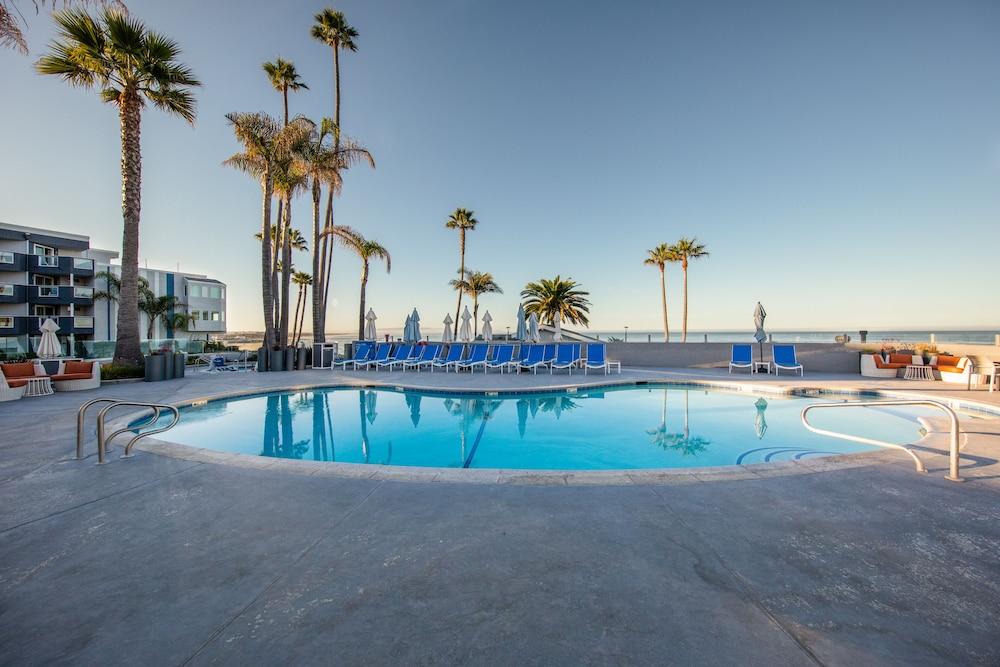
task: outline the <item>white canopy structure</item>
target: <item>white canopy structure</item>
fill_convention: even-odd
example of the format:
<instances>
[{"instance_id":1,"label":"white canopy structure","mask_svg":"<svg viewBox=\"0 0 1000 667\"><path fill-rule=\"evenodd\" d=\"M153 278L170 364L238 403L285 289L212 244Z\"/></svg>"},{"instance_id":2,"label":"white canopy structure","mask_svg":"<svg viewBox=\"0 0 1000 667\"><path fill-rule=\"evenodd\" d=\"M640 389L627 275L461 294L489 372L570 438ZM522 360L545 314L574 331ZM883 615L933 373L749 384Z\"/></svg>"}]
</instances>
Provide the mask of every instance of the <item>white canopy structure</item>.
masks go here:
<instances>
[{"instance_id":1,"label":"white canopy structure","mask_svg":"<svg viewBox=\"0 0 1000 667\"><path fill-rule=\"evenodd\" d=\"M517 312L517 317L516 332L515 336L517 340L527 340L527 327L523 303L520 304Z\"/></svg>"},{"instance_id":2,"label":"white canopy structure","mask_svg":"<svg viewBox=\"0 0 1000 667\"><path fill-rule=\"evenodd\" d=\"M491 323L493 319L488 310L487 310L482 319L483 322L482 333L483 340L488 342L492 341L493 335L492 325Z\"/></svg>"},{"instance_id":3,"label":"white canopy structure","mask_svg":"<svg viewBox=\"0 0 1000 667\"><path fill-rule=\"evenodd\" d=\"M472 338L472 331L471 324L472 316L468 309L467 305L461 316L461 326L460 324L458 339L462 342L469 342Z\"/></svg>"},{"instance_id":4,"label":"white canopy structure","mask_svg":"<svg viewBox=\"0 0 1000 667\"><path fill-rule=\"evenodd\" d=\"M376 340L377 336L375 321L377 317L373 310L370 307L365 317L366 323L364 330L364 336L365 340Z\"/></svg>"},{"instance_id":5,"label":"white canopy structure","mask_svg":"<svg viewBox=\"0 0 1000 667\"><path fill-rule=\"evenodd\" d=\"M412 342L417 342L421 340L420 321L420 315L415 307L410 317L410 322L412 338Z\"/></svg>"},{"instance_id":6,"label":"white canopy structure","mask_svg":"<svg viewBox=\"0 0 1000 667\"><path fill-rule=\"evenodd\" d=\"M449 343L454 341L454 332L452 326L454 322L450 314L447 314L443 321L444 329L442 336L442 342Z\"/></svg>"},{"instance_id":7,"label":"white canopy structure","mask_svg":"<svg viewBox=\"0 0 1000 667\"><path fill-rule=\"evenodd\" d=\"M40 327L42 334L40 342L36 351L37 357L45 359L55 358L62 355L62 349L55 332L59 330L59 327L53 319L47 318Z\"/></svg>"},{"instance_id":8,"label":"white canopy structure","mask_svg":"<svg viewBox=\"0 0 1000 667\"><path fill-rule=\"evenodd\" d=\"M411 319L410 315L407 315L405 321L403 329L402 337L403 341L408 342L412 342L412 332Z\"/></svg>"}]
</instances>

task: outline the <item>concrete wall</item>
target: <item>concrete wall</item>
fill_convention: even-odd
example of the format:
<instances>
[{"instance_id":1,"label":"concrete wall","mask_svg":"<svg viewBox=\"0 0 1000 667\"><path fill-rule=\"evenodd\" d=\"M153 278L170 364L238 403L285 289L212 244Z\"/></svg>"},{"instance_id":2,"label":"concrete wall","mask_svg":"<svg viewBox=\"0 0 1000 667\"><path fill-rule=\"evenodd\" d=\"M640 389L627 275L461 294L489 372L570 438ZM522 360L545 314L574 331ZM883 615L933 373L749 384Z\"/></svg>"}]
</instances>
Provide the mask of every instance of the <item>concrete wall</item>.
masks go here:
<instances>
[{"instance_id":1,"label":"concrete wall","mask_svg":"<svg viewBox=\"0 0 1000 667\"><path fill-rule=\"evenodd\" d=\"M731 343L607 343L608 358L621 361L623 365L643 367L704 368L727 368L731 353ZM797 343L796 348L797 358L807 372L860 373L860 355L858 350L848 348L841 344L827 343ZM764 360L771 360L771 346L767 343L763 344ZM755 343L753 347L755 361L759 356L759 348Z\"/></svg>"}]
</instances>

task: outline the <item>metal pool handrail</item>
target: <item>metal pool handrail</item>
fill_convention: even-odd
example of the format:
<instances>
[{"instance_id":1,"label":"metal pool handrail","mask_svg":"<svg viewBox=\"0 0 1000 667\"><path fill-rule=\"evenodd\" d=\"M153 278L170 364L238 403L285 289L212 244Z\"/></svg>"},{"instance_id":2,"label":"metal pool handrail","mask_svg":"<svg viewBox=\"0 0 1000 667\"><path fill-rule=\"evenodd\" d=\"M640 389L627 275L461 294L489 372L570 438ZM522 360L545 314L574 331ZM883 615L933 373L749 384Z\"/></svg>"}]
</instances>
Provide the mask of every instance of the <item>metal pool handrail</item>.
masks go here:
<instances>
[{"instance_id":1,"label":"metal pool handrail","mask_svg":"<svg viewBox=\"0 0 1000 667\"><path fill-rule=\"evenodd\" d=\"M143 407L152 409L151 419L140 427L156 423L162 410L168 410L172 412L173 418L169 424L143 433L136 434L126 445L123 458L127 458L131 456L130 452L135 443L143 437L164 432L176 425L180 419L180 414L177 408L171 405L142 402L125 401L107 398L97 398L83 404L78 411L77 420L77 439L76 458L81 460L83 449L83 434L86 410L92 405L103 402L111 403L101 409L97 416L97 430L98 464L104 464L107 444L117 436L136 427L124 427L114 432L109 436L105 436L105 423L106 415L113 409L120 406Z\"/></svg>"},{"instance_id":2,"label":"metal pool handrail","mask_svg":"<svg viewBox=\"0 0 1000 667\"><path fill-rule=\"evenodd\" d=\"M960 429L957 415L950 407L939 401L922 399L908 400L900 400L818 403L807 406L801 412L802 423L809 430L819 434L877 446L902 450L915 460L917 472L927 473L926 468L920 458L906 446L817 428L808 422L807 416L809 411L816 409L856 407L917 406L928 406L938 408L947 414L951 421L950 444L950 468L946 479L957 482L964 481L959 474L959 443Z\"/></svg>"}]
</instances>

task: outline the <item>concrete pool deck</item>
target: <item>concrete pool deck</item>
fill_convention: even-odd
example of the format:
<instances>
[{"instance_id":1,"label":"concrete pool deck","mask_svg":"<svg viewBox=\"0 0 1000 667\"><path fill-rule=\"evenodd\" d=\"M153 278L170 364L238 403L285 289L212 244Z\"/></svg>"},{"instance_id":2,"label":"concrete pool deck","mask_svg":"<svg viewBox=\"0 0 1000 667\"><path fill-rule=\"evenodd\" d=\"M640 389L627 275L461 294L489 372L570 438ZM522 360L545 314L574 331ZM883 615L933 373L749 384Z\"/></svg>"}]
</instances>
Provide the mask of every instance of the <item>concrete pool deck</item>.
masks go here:
<instances>
[{"instance_id":1,"label":"concrete pool deck","mask_svg":"<svg viewBox=\"0 0 1000 667\"><path fill-rule=\"evenodd\" d=\"M455 484L300 474L278 467L242 467L140 452L134 459L95 467L92 442L85 461L72 460L76 407L97 395L174 402L238 391L358 381L463 389L550 388L604 381L602 376L511 377L431 374L309 372L199 376L158 384L129 384L0 404L0 662L14 664L60 662L120 664L420 663L924 664L997 664L1000 653L1000 420L964 419L963 484L946 481L941 433L927 441L930 474L918 475L905 454L886 453L846 467L834 460L791 474L740 471L706 481L695 474L661 483L524 485L497 483ZM1000 405L1000 395L937 382L866 381L854 375L742 379L713 371L640 371L611 376L611 380L731 380L786 387L878 388Z\"/></svg>"}]
</instances>

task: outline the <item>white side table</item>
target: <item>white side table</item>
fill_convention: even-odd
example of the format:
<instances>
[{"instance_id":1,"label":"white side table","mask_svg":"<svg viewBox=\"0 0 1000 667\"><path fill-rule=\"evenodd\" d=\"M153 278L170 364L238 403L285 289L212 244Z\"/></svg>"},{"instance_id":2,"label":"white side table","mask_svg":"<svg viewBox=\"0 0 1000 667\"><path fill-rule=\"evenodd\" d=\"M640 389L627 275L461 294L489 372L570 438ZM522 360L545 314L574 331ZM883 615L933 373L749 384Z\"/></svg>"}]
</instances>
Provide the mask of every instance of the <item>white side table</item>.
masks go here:
<instances>
[{"instance_id":1,"label":"white side table","mask_svg":"<svg viewBox=\"0 0 1000 667\"><path fill-rule=\"evenodd\" d=\"M929 365L907 365L904 372L904 380L933 380L933 368Z\"/></svg>"},{"instance_id":2,"label":"white side table","mask_svg":"<svg viewBox=\"0 0 1000 667\"><path fill-rule=\"evenodd\" d=\"M27 397L48 395L53 393L49 377L28 377L24 396Z\"/></svg>"},{"instance_id":3,"label":"white side table","mask_svg":"<svg viewBox=\"0 0 1000 667\"><path fill-rule=\"evenodd\" d=\"M771 361L753 361L753 373L760 373L762 368L765 374L771 374Z\"/></svg>"}]
</instances>

